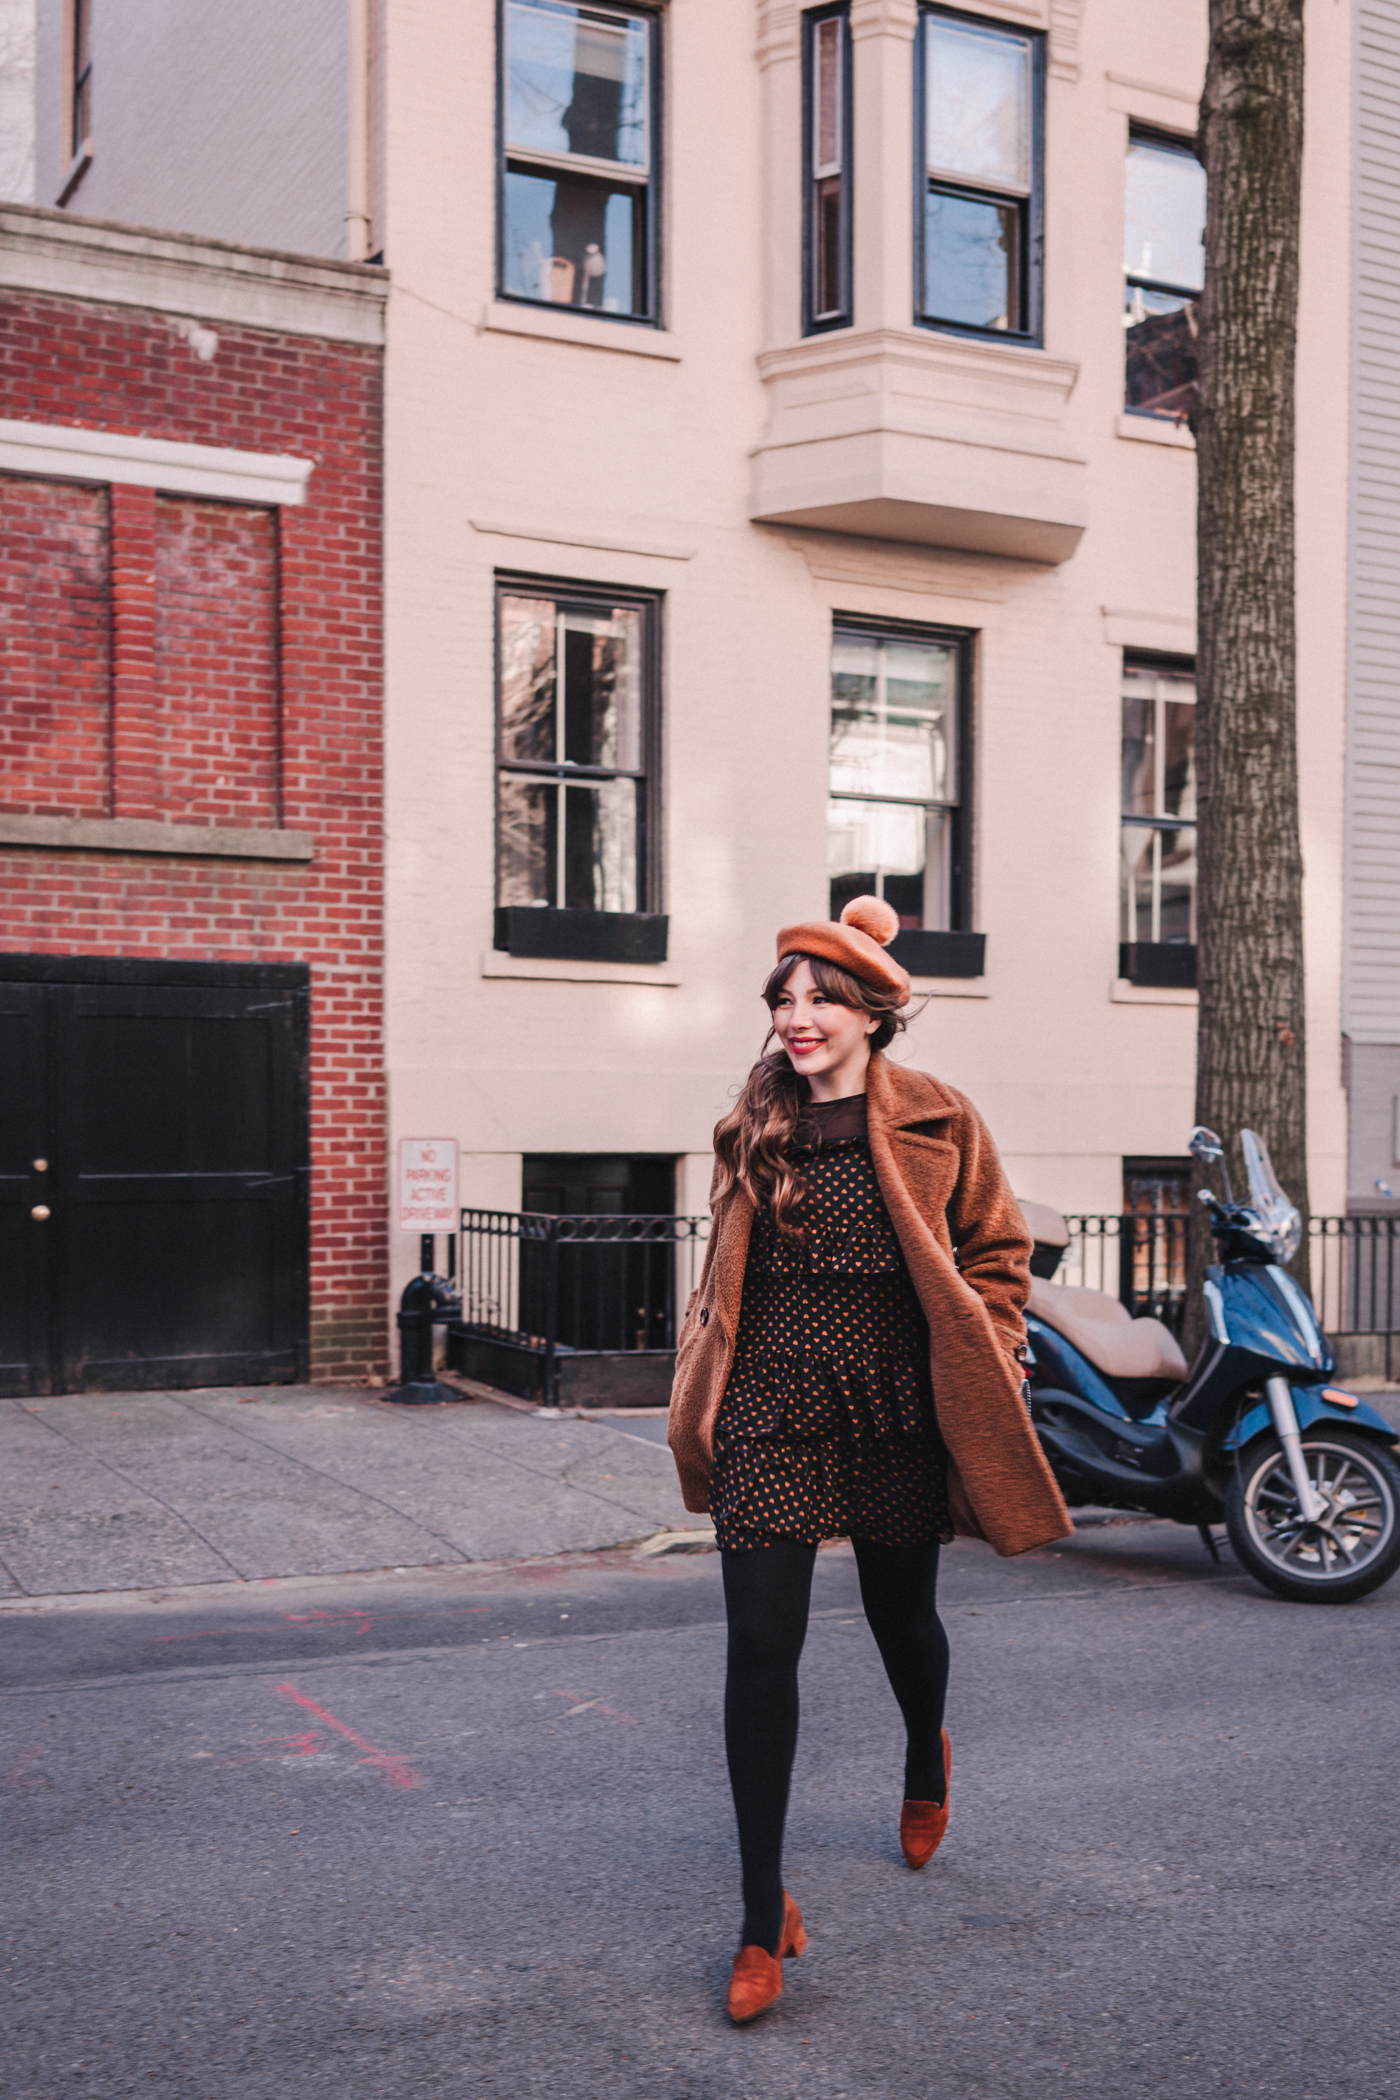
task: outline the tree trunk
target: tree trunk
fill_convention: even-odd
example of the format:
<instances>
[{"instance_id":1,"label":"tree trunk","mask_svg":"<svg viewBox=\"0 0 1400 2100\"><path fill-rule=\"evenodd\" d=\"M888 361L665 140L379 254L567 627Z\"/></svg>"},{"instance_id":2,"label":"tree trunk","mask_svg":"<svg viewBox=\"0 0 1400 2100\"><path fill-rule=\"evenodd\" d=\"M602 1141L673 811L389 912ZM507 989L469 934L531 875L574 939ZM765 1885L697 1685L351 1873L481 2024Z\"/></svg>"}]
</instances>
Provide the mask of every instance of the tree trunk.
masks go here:
<instances>
[{"instance_id":1,"label":"tree trunk","mask_svg":"<svg viewBox=\"0 0 1400 2100\"><path fill-rule=\"evenodd\" d=\"M1304 974L1296 737L1294 401L1303 108L1303 0L1209 0L1210 44L1198 146L1208 179L1205 287L1199 310L1199 397L1192 419L1198 447L1198 1025L1196 1117L1222 1135L1237 1192L1244 1188L1238 1131L1249 1126L1266 1139L1279 1180L1307 1219ZM1196 1230L1190 1307L1200 1309L1199 1275L1210 1252L1207 1233ZM1307 1280L1307 1236L1294 1270Z\"/></svg>"}]
</instances>

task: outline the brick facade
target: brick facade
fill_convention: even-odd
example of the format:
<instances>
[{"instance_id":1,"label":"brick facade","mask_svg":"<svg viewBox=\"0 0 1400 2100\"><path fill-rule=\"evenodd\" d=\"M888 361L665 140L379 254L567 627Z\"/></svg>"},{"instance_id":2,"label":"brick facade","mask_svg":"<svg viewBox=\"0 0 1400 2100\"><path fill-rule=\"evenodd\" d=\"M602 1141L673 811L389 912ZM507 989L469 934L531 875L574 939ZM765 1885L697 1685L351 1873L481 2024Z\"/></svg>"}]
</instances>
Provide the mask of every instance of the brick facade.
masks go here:
<instances>
[{"instance_id":1,"label":"brick facade","mask_svg":"<svg viewBox=\"0 0 1400 2100\"><path fill-rule=\"evenodd\" d=\"M381 352L374 346L220 323L213 355L195 354L185 327L156 311L0 289L0 415L21 420L312 460L306 504L267 507L136 487L0 475L0 812L310 832L315 854L309 863L0 847L0 947L9 953L309 964L312 983L311 1369L321 1380L382 1373L386 1367L386 1181L382 1025L382 852L380 486Z\"/></svg>"}]
</instances>

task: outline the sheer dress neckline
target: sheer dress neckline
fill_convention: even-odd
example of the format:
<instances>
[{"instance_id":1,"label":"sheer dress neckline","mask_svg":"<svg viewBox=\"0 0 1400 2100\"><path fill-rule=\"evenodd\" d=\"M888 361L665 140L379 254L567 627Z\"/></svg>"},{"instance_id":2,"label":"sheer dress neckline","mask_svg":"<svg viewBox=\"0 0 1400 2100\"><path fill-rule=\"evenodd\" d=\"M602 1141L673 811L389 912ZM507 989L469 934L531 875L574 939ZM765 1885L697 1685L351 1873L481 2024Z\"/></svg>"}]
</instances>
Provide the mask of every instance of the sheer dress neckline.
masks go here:
<instances>
[{"instance_id":1,"label":"sheer dress neckline","mask_svg":"<svg viewBox=\"0 0 1400 2100\"><path fill-rule=\"evenodd\" d=\"M861 1094L828 1101L809 1101L803 1107L793 1141L796 1148L806 1149L829 1146L852 1139L864 1139L867 1134L867 1095Z\"/></svg>"}]
</instances>

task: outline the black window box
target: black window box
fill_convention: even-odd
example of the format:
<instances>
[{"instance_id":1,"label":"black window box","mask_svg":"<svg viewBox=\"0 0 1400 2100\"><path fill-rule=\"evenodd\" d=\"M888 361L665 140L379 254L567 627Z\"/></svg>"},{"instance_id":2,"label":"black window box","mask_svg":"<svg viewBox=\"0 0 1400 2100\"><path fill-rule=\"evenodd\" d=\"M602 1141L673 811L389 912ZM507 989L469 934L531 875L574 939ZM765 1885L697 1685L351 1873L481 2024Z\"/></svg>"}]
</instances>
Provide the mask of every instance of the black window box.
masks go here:
<instances>
[{"instance_id":1,"label":"black window box","mask_svg":"<svg viewBox=\"0 0 1400 2100\"><path fill-rule=\"evenodd\" d=\"M517 957L556 960L589 960L628 963L661 963L667 959L668 915L656 913L616 913L535 907L496 907L494 947Z\"/></svg>"},{"instance_id":2,"label":"black window box","mask_svg":"<svg viewBox=\"0 0 1400 2100\"><path fill-rule=\"evenodd\" d=\"M898 934L890 945L890 954L911 976L974 978L984 975L986 935L979 933L905 929Z\"/></svg>"},{"instance_id":3,"label":"black window box","mask_svg":"<svg viewBox=\"0 0 1400 2100\"><path fill-rule=\"evenodd\" d=\"M1137 943L1119 944L1119 975L1134 985L1161 988L1195 988L1197 984L1197 950L1194 943Z\"/></svg>"}]
</instances>

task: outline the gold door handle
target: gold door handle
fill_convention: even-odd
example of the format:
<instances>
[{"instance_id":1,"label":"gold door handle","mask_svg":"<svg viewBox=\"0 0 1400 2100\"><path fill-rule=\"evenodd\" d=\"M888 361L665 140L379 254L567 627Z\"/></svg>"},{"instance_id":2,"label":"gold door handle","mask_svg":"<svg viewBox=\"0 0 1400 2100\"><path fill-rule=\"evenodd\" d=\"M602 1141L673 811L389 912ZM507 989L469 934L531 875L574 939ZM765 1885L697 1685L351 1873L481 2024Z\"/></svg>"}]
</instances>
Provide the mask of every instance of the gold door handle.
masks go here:
<instances>
[{"instance_id":1,"label":"gold door handle","mask_svg":"<svg viewBox=\"0 0 1400 2100\"><path fill-rule=\"evenodd\" d=\"M34 1220L43 1221L48 1220L51 1214L50 1209L47 1205L40 1204L32 1207L31 1216Z\"/></svg>"}]
</instances>

